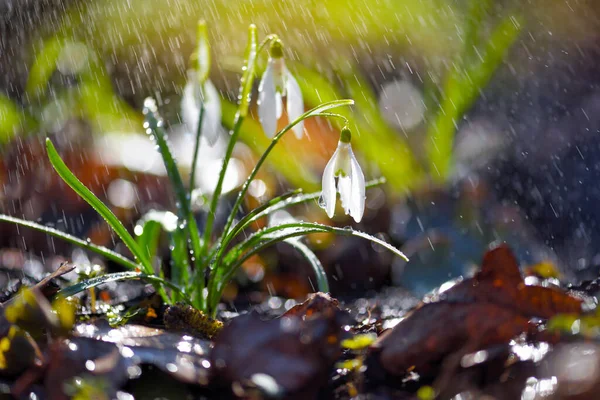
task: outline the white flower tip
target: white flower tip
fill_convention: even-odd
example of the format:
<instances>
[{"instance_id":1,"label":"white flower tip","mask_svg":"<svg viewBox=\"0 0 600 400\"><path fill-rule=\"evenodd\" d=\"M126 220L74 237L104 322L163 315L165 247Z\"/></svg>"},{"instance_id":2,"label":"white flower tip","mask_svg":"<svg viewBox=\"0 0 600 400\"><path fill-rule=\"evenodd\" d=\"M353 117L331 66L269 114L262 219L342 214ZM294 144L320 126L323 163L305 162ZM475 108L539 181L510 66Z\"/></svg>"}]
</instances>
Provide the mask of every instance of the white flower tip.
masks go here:
<instances>
[{"instance_id":1,"label":"white flower tip","mask_svg":"<svg viewBox=\"0 0 600 400\"><path fill-rule=\"evenodd\" d=\"M294 133L297 139L299 140L303 138L304 132L304 125L303 120L293 127L293 129Z\"/></svg>"},{"instance_id":2,"label":"white flower tip","mask_svg":"<svg viewBox=\"0 0 600 400\"><path fill-rule=\"evenodd\" d=\"M304 112L304 104L301 90L296 80L290 72L286 68L287 83L286 81L287 107L288 117L291 122L299 118ZM303 137L304 129L304 123L302 121L293 127L294 133L299 140Z\"/></svg>"},{"instance_id":3,"label":"white flower tip","mask_svg":"<svg viewBox=\"0 0 600 400\"><path fill-rule=\"evenodd\" d=\"M333 218L335 210L336 198L335 173L335 167L337 163L338 151L336 150L326 166L323 173L322 182L322 195L320 201L320 206L324 208L329 218Z\"/></svg>"},{"instance_id":4,"label":"white flower tip","mask_svg":"<svg viewBox=\"0 0 600 400\"><path fill-rule=\"evenodd\" d=\"M259 120L266 135L271 138L275 135L277 127L277 114L278 110L277 101L277 97L273 73L273 66L270 62L262 77L259 85L258 108Z\"/></svg>"}]
</instances>

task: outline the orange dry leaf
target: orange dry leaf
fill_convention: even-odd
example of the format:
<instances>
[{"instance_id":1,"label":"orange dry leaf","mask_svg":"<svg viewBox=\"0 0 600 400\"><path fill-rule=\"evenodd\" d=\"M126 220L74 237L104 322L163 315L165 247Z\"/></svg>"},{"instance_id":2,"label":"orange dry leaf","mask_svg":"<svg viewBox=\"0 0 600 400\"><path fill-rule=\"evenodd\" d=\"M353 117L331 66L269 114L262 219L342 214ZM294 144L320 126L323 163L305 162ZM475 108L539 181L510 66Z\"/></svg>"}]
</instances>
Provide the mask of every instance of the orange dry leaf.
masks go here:
<instances>
[{"instance_id":1,"label":"orange dry leaf","mask_svg":"<svg viewBox=\"0 0 600 400\"><path fill-rule=\"evenodd\" d=\"M400 375L413 368L422 373L437 368L443 359L453 353L472 352L494 345L506 343L519 334L533 332L535 327L528 321L534 317L547 319L559 313L579 313L581 309L581 301L557 289L525 285L514 256L508 247L503 245L485 253L481 271L472 278L462 282L440 295L439 301L420 306L392 330L383 334L371 348L371 355L379 362L386 372L395 375Z\"/></svg>"}]
</instances>

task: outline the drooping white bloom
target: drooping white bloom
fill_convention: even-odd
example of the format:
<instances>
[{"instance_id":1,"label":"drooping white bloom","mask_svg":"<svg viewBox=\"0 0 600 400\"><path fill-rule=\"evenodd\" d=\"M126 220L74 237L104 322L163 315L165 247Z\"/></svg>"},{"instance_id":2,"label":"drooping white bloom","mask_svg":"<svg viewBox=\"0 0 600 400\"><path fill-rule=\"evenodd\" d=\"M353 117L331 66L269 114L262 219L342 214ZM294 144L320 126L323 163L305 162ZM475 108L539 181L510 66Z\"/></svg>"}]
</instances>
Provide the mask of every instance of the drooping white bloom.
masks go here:
<instances>
[{"instance_id":1,"label":"drooping white bloom","mask_svg":"<svg viewBox=\"0 0 600 400\"><path fill-rule=\"evenodd\" d=\"M205 139L211 147L215 144L219 135L221 119L221 102L219 94L217 90L210 80L206 80L202 86L197 78L197 74L194 70L188 71L188 80L184 90L181 106L181 111L182 119L190 132L195 135L197 133L200 110L200 105L203 104L204 108L201 131L201 137Z\"/></svg>"},{"instance_id":2,"label":"drooping white bloom","mask_svg":"<svg viewBox=\"0 0 600 400\"><path fill-rule=\"evenodd\" d=\"M286 97L286 105L289 121L292 122L304 113L304 105L301 90L296 80L286 67L280 40L272 43L267 67L261 79L259 86L258 109L259 119L263 127L265 134L270 138L274 137L277 131L277 121L281 117L283 110L282 98ZM293 127L293 131L298 139L302 138L304 129L302 121Z\"/></svg>"},{"instance_id":3,"label":"drooping white bloom","mask_svg":"<svg viewBox=\"0 0 600 400\"><path fill-rule=\"evenodd\" d=\"M336 201L336 196L339 191L340 195L340 200L346 214L351 216L356 222L360 222L364 214L365 200L365 181L363 173L353 153L350 142L350 131L344 128L341 135L337 148L325 168L322 179L322 205L330 219L334 216Z\"/></svg>"}]
</instances>

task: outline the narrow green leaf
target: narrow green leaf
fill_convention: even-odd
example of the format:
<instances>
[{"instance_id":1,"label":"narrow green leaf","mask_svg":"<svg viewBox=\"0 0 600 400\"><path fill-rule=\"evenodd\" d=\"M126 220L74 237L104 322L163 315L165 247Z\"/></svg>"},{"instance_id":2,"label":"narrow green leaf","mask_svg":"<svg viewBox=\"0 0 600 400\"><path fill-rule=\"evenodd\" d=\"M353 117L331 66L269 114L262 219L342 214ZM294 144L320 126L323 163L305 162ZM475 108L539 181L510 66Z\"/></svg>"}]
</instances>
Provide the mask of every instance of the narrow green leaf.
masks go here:
<instances>
[{"instance_id":1,"label":"narrow green leaf","mask_svg":"<svg viewBox=\"0 0 600 400\"><path fill-rule=\"evenodd\" d=\"M176 198L179 218L186 219L190 211L189 200L180 174L176 163L169 146L166 133L164 129L164 124L158 112L155 100L151 98L147 98L144 102L143 114L145 118L145 123L144 127L149 135L154 139L162 158L170 181L173 186Z\"/></svg>"},{"instance_id":2,"label":"narrow green leaf","mask_svg":"<svg viewBox=\"0 0 600 400\"><path fill-rule=\"evenodd\" d=\"M224 258L221 268L214 272L215 279L209 281L210 307L211 312L213 312L225 283L229 281L240 266L247 260L255 254L277 243L291 238L304 236L308 234L325 232L343 236L356 236L372 242L381 246L408 262L409 261L405 254L390 244L369 234L349 228L339 228L321 224L305 222L284 224L264 229L256 233L243 242L233 247Z\"/></svg>"},{"instance_id":3,"label":"narrow green leaf","mask_svg":"<svg viewBox=\"0 0 600 400\"><path fill-rule=\"evenodd\" d=\"M129 271L127 272L111 273L80 282L61 290L56 294L57 296L68 297L97 286L111 282L131 280L143 280L156 285L167 287L175 293L177 293L181 300L189 304L191 304L188 298L177 286L166 280L154 275L148 275L143 273Z\"/></svg>"},{"instance_id":4,"label":"narrow green leaf","mask_svg":"<svg viewBox=\"0 0 600 400\"><path fill-rule=\"evenodd\" d=\"M319 291L326 293L330 291L326 273L320 261L314 252L307 246L303 243L298 240L285 240L285 244L286 243L293 247L309 262L315 273L316 278L317 282L317 286Z\"/></svg>"},{"instance_id":5,"label":"narrow green leaf","mask_svg":"<svg viewBox=\"0 0 600 400\"><path fill-rule=\"evenodd\" d=\"M204 117L205 108L203 102L200 102L198 124L195 139L194 149L189 180L189 197L191 200L194 189L196 174L196 170L201 139L202 133L202 125Z\"/></svg>"},{"instance_id":6,"label":"narrow green leaf","mask_svg":"<svg viewBox=\"0 0 600 400\"><path fill-rule=\"evenodd\" d=\"M144 251L148 258L148 259L152 260L156 255L158 247L158 243L160 238L161 228L161 224L156 221L150 220L138 226L142 227L142 232L138 236L136 240L140 248Z\"/></svg>"},{"instance_id":7,"label":"narrow green leaf","mask_svg":"<svg viewBox=\"0 0 600 400\"><path fill-rule=\"evenodd\" d=\"M222 260L225 251L233 239L248 226L253 222L259 219L282 209L307 202L317 200L323 192L319 191L314 193L294 195L295 196L283 195L268 202L252 211L241 220L234 226L226 237L219 241L218 247L214 250L215 254L207 258L216 266L221 266ZM222 267L215 267L216 271L211 275L209 283L209 288L215 285L215 281L219 280L220 275L218 270ZM382 184L386 182L386 178L380 178L366 183L366 188L374 187ZM237 258L242 252L241 251L233 258ZM234 249L232 249L229 254L233 254Z\"/></svg>"},{"instance_id":8,"label":"narrow green leaf","mask_svg":"<svg viewBox=\"0 0 600 400\"><path fill-rule=\"evenodd\" d=\"M109 225L129 249L137 260L140 262L144 272L148 274L152 274L153 270L152 266L145 254L140 248L133 237L129 233L120 221L105 204L100 201L69 169L59 155L50 139L46 139L46 146L49 159L54 168L61 178L81 197L105 219Z\"/></svg>"},{"instance_id":9,"label":"narrow green leaf","mask_svg":"<svg viewBox=\"0 0 600 400\"><path fill-rule=\"evenodd\" d=\"M171 281L179 287L187 287L189 280L189 276L190 266L189 262L187 240L188 240L187 231L184 226L179 226L174 231L170 233L171 263ZM175 302L179 300L176 293L174 293L173 302Z\"/></svg>"},{"instance_id":10,"label":"narrow green leaf","mask_svg":"<svg viewBox=\"0 0 600 400\"><path fill-rule=\"evenodd\" d=\"M134 270L143 268L139 265L118 253L115 252L105 247L96 245L90 242L53 228L42 225L37 223L6 215L0 213L0 221L14 224L39 231L47 235L55 237L95 253L126 268Z\"/></svg>"},{"instance_id":11,"label":"narrow green leaf","mask_svg":"<svg viewBox=\"0 0 600 400\"><path fill-rule=\"evenodd\" d=\"M253 210L241 219L230 231L227 242L229 241L252 223L262 218L279 210L296 205L319 199L322 193L321 191L305 194L298 194L295 192L291 192L273 199L272 200ZM366 182L366 189L378 186L383 184L387 181L385 178L380 178Z\"/></svg>"},{"instance_id":12,"label":"narrow green leaf","mask_svg":"<svg viewBox=\"0 0 600 400\"><path fill-rule=\"evenodd\" d=\"M295 190L276 197L253 209L240 220L226 235L224 241L226 246L228 240L226 239L235 237L236 234L240 232L247 227L253 222L260 218L258 215L265 215L269 213L268 210L280 203L284 202L288 199L301 193L300 189Z\"/></svg>"}]
</instances>

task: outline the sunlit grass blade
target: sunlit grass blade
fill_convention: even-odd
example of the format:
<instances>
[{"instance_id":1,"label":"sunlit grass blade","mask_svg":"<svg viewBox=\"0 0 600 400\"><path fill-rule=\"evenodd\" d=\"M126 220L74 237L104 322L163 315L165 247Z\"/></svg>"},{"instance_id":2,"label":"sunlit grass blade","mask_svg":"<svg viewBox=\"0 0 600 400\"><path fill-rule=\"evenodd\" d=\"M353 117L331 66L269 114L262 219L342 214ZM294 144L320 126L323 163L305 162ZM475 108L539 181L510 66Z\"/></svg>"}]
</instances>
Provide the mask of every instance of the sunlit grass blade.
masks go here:
<instances>
[{"instance_id":1,"label":"sunlit grass blade","mask_svg":"<svg viewBox=\"0 0 600 400\"><path fill-rule=\"evenodd\" d=\"M231 238L241 231L246 228L253 222L260 218L258 215L267 215L269 210L273 207L301 193L300 189L295 190L276 197L253 209L241 219L233 227L226 235L224 231L224 237L223 242L228 242L227 238Z\"/></svg>"},{"instance_id":2,"label":"sunlit grass blade","mask_svg":"<svg viewBox=\"0 0 600 400\"><path fill-rule=\"evenodd\" d=\"M180 225L169 235L171 252L171 271L170 280L179 287L187 287L189 280L190 267L188 255L188 248L187 243L188 239L187 232L184 227ZM180 300L177 293L173 293L172 301L174 302Z\"/></svg>"},{"instance_id":3,"label":"sunlit grass blade","mask_svg":"<svg viewBox=\"0 0 600 400\"><path fill-rule=\"evenodd\" d=\"M486 40L483 48L479 50L479 57L470 65L463 66L459 63L449 71L442 90L442 101L433 121L429 124L427 132L428 147L427 151L430 174L437 181L444 181L452 169L452 158L454 138L460 119L473 104L479 95L481 90L490 80L495 72L506 56L509 50L520 34L523 25L519 18L510 16L504 18L494 29L490 37Z\"/></svg>"},{"instance_id":4,"label":"sunlit grass blade","mask_svg":"<svg viewBox=\"0 0 600 400\"><path fill-rule=\"evenodd\" d=\"M111 282L131 280L143 280L155 285L167 287L179 296L183 302L190 303L190 302L186 295L174 284L155 275L149 275L139 272L127 271L129 272L123 272L107 274L80 282L61 290L56 294L57 296L68 297L97 286Z\"/></svg>"},{"instance_id":5,"label":"sunlit grass blade","mask_svg":"<svg viewBox=\"0 0 600 400\"><path fill-rule=\"evenodd\" d=\"M180 223L184 226L171 233L171 239L173 263L171 274L176 284L187 287L189 281L190 271L188 252L188 240L189 238L194 259L200 261L196 264L196 268L200 268L201 254L201 244L200 239L190 205L190 197L184 186L177 165L169 147L161 118L157 113L156 104L153 100L147 99L144 105L144 113L146 120L145 128L149 129L157 144L165 165L166 170L175 192ZM205 107L201 106L200 118L198 126L193 170L195 170L195 166L199 144L203 111ZM192 185L190 191L194 189Z\"/></svg>"},{"instance_id":6,"label":"sunlit grass blade","mask_svg":"<svg viewBox=\"0 0 600 400\"><path fill-rule=\"evenodd\" d=\"M0 221L9 223L32 229L38 231L47 235L52 236L95 253L130 270L142 269L142 267L131 260L105 247L96 245L88 241L79 238L56 229L33 222L6 215L0 214Z\"/></svg>"},{"instance_id":7,"label":"sunlit grass blade","mask_svg":"<svg viewBox=\"0 0 600 400\"><path fill-rule=\"evenodd\" d=\"M177 227L178 220L176 215L169 211L150 210L137 222L133 232L137 235L137 243L147 254L151 261L156 254L159 239L161 231L163 230L168 233L173 232Z\"/></svg>"},{"instance_id":8,"label":"sunlit grass blade","mask_svg":"<svg viewBox=\"0 0 600 400\"><path fill-rule=\"evenodd\" d=\"M161 224L155 221L149 220L142 225L143 229L142 233L138 236L136 241L141 249L146 253L147 257L151 260L155 257L158 249L158 243L160 238L161 230Z\"/></svg>"},{"instance_id":9,"label":"sunlit grass blade","mask_svg":"<svg viewBox=\"0 0 600 400\"><path fill-rule=\"evenodd\" d=\"M153 269L151 263L139 246L120 221L105 204L98 199L69 169L59 155L50 139L46 139L46 146L49 159L54 168L61 178L81 197L105 219L109 225L120 238L140 263L144 272L148 274L153 274Z\"/></svg>"},{"instance_id":10,"label":"sunlit grass blade","mask_svg":"<svg viewBox=\"0 0 600 400\"><path fill-rule=\"evenodd\" d=\"M322 264L314 252L307 246L303 243L298 240L286 240L285 243L295 248L310 264L315 274L316 279L317 283L317 287L319 291L326 293L330 291L326 273L324 269Z\"/></svg>"},{"instance_id":11,"label":"sunlit grass blade","mask_svg":"<svg viewBox=\"0 0 600 400\"><path fill-rule=\"evenodd\" d=\"M205 270L207 266L203 257L201 257L202 247L202 242L195 218L191 212L190 213L188 219L190 238L189 238L191 250L193 255L194 269L193 277L188 284L188 292L192 294L192 299L195 306L199 309L204 311L205 309L204 289L206 284L205 281Z\"/></svg>"},{"instance_id":12,"label":"sunlit grass blade","mask_svg":"<svg viewBox=\"0 0 600 400\"><path fill-rule=\"evenodd\" d=\"M248 256L247 249L261 242L274 240L279 241L292 237L303 236L310 233L323 232L334 233L341 236L354 236L362 238L377 244L385 248L406 261L409 259L401 251L390 244L366 233L349 228L341 228L322 224L307 222L296 222L294 223L287 223L264 229L254 234L231 250L234 258L239 254L244 254L244 258ZM231 262L229 254L226 257L225 263Z\"/></svg>"}]
</instances>

